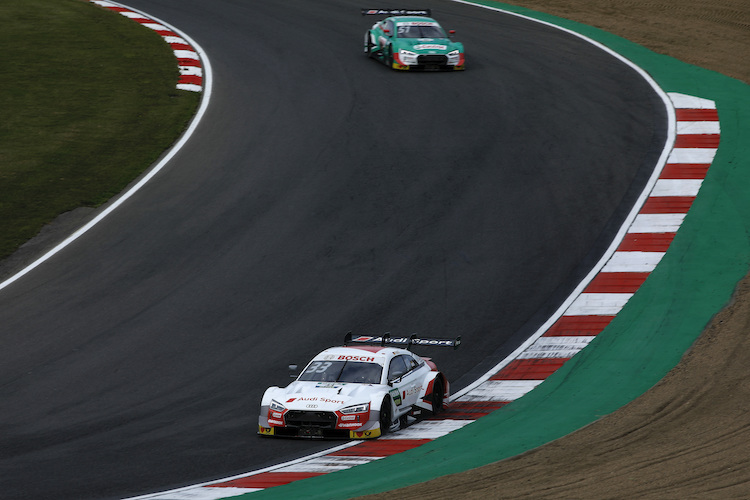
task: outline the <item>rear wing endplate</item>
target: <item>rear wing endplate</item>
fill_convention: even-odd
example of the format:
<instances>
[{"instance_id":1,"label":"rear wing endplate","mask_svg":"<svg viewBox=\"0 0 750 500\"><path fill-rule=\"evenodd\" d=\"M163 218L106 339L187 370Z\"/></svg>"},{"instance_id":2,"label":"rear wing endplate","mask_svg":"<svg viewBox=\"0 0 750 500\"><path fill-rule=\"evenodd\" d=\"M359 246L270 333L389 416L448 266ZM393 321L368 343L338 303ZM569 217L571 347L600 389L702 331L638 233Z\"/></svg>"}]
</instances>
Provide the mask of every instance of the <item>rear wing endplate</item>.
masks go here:
<instances>
[{"instance_id":1,"label":"rear wing endplate","mask_svg":"<svg viewBox=\"0 0 750 500\"><path fill-rule=\"evenodd\" d=\"M415 345L422 346L451 347L455 350L461 345L461 336L454 339L418 337L415 333L408 337L391 337L389 333L386 333L381 336L372 336L360 335L354 336L351 331L345 335L344 346L356 344L379 345L383 347L388 346L404 346L408 349Z\"/></svg>"},{"instance_id":2,"label":"rear wing endplate","mask_svg":"<svg viewBox=\"0 0 750 500\"><path fill-rule=\"evenodd\" d=\"M362 8L361 11L363 16L368 15L398 16L431 16L431 9L366 9Z\"/></svg>"}]
</instances>

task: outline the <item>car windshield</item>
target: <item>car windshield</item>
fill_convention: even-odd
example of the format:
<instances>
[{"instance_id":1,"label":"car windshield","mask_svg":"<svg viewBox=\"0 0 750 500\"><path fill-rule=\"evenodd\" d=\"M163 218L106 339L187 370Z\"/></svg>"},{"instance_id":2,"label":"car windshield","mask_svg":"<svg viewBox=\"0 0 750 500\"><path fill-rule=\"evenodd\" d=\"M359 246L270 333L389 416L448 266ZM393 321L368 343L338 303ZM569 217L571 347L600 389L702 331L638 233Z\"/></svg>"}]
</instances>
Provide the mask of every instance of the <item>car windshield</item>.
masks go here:
<instances>
[{"instance_id":1,"label":"car windshield","mask_svg":"<svg viewBox=\"0 0 750 500\"><path fill-rule=\"evenodd\" d=\"M313 361L299 377L298 381L314 381L337 382L359 383L370 384L379 384L381 380L382 367L375 363L348 361Z\"/></svg>"},{"instance_id":2,"label":"car windshield","mask_svg":"<svg viewBox=\"0 0 750 500\"><path fill-rule=\"evenodd\" d=\"M397 38L445 38L445 34L441 27L435 23L417 22L412 22L408 23L400 23L397 27Z\"/></svg>"}]
</instances>

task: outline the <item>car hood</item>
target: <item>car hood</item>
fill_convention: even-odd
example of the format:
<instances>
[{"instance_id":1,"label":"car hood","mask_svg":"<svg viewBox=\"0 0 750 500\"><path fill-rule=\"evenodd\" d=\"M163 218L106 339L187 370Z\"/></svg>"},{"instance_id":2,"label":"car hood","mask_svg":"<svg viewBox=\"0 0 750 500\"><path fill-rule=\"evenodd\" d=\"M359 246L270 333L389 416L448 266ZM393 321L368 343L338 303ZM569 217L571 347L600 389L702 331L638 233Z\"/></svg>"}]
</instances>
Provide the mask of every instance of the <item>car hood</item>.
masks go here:
<instances>
[{"instance_id":1,"label":"car hood","mask_svg":"<svg viewBox=\"0 0 750 500\"><path fill-rule=\"evenodd\" d=\"M379 390L379 386L371 384L321 382L293 382L282 391L284 392L273 396L276 400L290 410L307 410L312 409L332 411L352 405L369 402L371 394Z\"/></svg>"},{"instance_id":2,"label":"car hood","mask_svg":"<svg viewBox=\"0 0 750 500\"><path fill-rule=\"evenodd\" d=\"M399 39L397 44L398 48L426 54L442 54L448 51L454 50L458 48L455 43L448 39L434 38L436 39Z\"/></svg>"}]
</instances>

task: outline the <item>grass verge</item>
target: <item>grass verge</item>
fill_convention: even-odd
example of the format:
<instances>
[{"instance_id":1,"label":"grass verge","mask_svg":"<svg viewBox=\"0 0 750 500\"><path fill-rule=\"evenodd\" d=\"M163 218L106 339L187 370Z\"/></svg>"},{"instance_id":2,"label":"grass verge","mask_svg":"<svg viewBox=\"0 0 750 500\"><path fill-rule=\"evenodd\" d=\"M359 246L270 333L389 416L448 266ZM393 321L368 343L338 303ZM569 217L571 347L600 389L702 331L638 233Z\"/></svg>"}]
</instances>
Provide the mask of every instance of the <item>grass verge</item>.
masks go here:
<instances>
[{"instance_id":1,"label":"grass verge","mask_svg":"<svg viewBox=\"0 0 750 500\"><path fill-rule=\"evenodd\" d=\"M156 34L134 22L83 0L25 0L21 2L0 2L0 45L4 48L0 93L0 259L8 256L59 214L81 207L96 207L121 191L177 140L198 107L200 94L175 89L179 77L176 61L168 45Z\"/></svg>"}]
</instances>

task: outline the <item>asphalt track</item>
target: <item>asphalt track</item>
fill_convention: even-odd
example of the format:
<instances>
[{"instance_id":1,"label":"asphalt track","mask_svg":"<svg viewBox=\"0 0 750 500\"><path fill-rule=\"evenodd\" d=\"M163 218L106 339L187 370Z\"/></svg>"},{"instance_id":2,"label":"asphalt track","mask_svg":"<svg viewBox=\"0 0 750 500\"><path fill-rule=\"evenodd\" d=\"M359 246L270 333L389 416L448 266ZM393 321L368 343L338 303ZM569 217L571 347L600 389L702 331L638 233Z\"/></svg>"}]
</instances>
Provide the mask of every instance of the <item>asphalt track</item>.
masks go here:
<instances>
[{"instance_id":1,"label":"asphalt track","mask_svg":"<svg viewBox=\"0 0 750 500\"><path fill-rule=\"evenodd\" d=\"M340 342L345 331L463 335L461 350L429 352L459 389L504 353L508 353L546 318L599 257L638 195L664 146L666 117L661 100L631 68L575 37L525 20L464 5L436 1L423 4L467 45L467 72L411 74L394 72L361 55L361 37L371 22L347 1L133 0L126 4L169 22L193 37L210 56L215 76L213 101L194 139L142 191L70 247L0 293L0 322L4 345L0 373L0 478L3 498L113 498L161 490L250 470L329 447L330 443L261 439L254 435L258 402L264 387L286 382L286 364L305 361L323 347Z\"/></svg>"}]
</instances>

